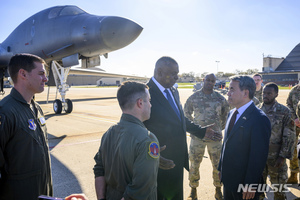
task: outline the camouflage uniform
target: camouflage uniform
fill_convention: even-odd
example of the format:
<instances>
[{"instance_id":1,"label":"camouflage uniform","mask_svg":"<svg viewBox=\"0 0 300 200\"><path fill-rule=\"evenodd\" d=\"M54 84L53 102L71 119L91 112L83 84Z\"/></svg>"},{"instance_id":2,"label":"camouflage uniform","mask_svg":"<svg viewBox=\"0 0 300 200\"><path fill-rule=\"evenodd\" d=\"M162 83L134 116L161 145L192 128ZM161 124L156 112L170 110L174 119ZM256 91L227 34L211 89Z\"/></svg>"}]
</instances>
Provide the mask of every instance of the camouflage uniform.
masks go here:
<instances>
[{"instance_id":1,"label":"camouflage uniform","mask_svg":"<svg viewBox=\"0 0 300 200\"><path fill-rule=\"evenodd\" d=\"M260 87L262 88L258 91L255 91L254 97L255 96L261 104L263 101L263 94L262 96L263 91L263 87Z\"/></svg>"},{"instance_id":2,"label":"camouflage uniform","mask_svg":"<svg viewBox=\"0 0 300 200\"><path fill-rule=\"evenodd\" d=\"M293 123L291 117L291 113L289 109L284 105L280 104L276 101L274 105L268 110L263 103L258 106L267 115L270 120L272 129L269 146L269 150L267 162L266 166L263 173L264 179L265 181L269 174L270 176L270 180L272 184L285 184L288 178L287 169L287 165L285 161L282 166L278 168L274 166L279 156L286 159L292 159L294 149L295 139L295 131ZM285 193L280 192L276 192L274 198L275 199L285 199Z\"/></svg>"},{"instance_id":3,"label":"camouflage uniform","mask_svg":"<svg viewBox=\"0 0 300 200\"><path fill-rule=\"evenodd\" d=\"M287 105L291 111L292 119L293 120L297 119L297 117L296 112L298 103L300 99L300 86L299 84L295 86L294 86L289 93L286 104L288 104ZM296 146L294 150L293 158L290 162L290 169L292 173L298 173L299 171L299 166L298 162ZM300 132L300 127L296 127L296 136L295 141L296 139L296 142Z\"/></svg>"},{"instance_id":4,"label":"camouflage uniform","mask_svg":"<svg viewBox=\"0 0 300 200\"><path fill-rule=\"evenodd\" d=\"M186 102L184 109L185 116L196 124L199 125L204 126L215 123L214 130L221 132L225 127L226 120L229 109L229 105L226 99L219 93L215 91L211 94L204 94L202 88L190 96ZM217 169L221 152L222 142L220 141L203 140L193 136L191 136L192 140L191 141L190 148L189 159L191 163L189 173L190 186L194 188L198 187L199 183L200 176L199 171L199 167L203 157L205 151L205 147L207 146L209 155L213 166L213 183L215 187L222 187L218 175L218 171Z\"/></svg>"},{"instance_id":5,"label":"camouflage uniform","mask_svg":"<svg viewBox=\"0 0 300 200\"><path fill-rule=\"evenodd\" d=\"M261 102L254 96L252 100L257 107ZM232 110L234 108L233 106Z\"/></svg>"},{"instance_id":6,"label":"camouflage uniform","mask_svg":"<svg viewBox=\"0 0 300 200\"><path fill-rule=\"evenodd\" d=\"M297 144L295 148L296 150L296 152L294 152L293 158L293 160L295 156L296 157L298 158L298 166L300 166L300 151L298 154L297 148ZM298 118L299 120L300 116L300 100L297 105L296 114L296 115ZM298 145L300 143L300 139L298 138L297 137L298 141ZM299 180L300 178L300 173L299 175ZM296 154L296 156L294 155Z\"/></svg>"}]
</instances>

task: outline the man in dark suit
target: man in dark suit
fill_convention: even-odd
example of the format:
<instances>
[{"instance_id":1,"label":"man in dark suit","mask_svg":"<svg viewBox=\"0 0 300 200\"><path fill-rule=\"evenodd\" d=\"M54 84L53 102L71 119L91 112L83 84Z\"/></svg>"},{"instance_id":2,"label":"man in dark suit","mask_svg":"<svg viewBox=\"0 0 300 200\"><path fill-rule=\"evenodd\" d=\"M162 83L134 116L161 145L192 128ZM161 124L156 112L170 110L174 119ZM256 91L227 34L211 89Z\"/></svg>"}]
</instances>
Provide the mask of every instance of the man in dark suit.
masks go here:
<instances>
[{"instance_id":1,"label":"man in dark suit","mask_svg":"<svg viewBox=\"0 0 300 200\"><path fill-rule=\"evenodd\" d=\"M161 152L160 164L160 168L158 172L157 186L158 198L160 200L183 200L183 168L189 169L188 154L186 139L186 131L200 138L204 137L215 140L222 138L221 133L214 132L211 128L202 128L194 124L185 117L180 103L178 91L173 86L178 78L179 69L177 63L173 58L167 57L162 57L156 62L154 75L148 83L152 106L150 119L144 122L146 128L156 135L161 145L162 146L166 145L166 149Z\"/></svg>"},{"instance_id":2,"label":"man in dark suit","mask_svg":"<svg viewBox=\"0 0 300 200\"><path fill-rule=\"evenodd\" d=\"M220 172L220 178L224 186L224 199L227 200L254 199L259 199L259 193L255 191L255 187L258 188L262 180L262 174L267 160L271 130L271 125L269 119L261 110L256 107L251 99L253 98L256 88L254 80L250 77L246 76L236 76L231 79L228 94L228 102L234 109L229 113L225 129L225 135L218 169Z\"/></svg>"}]
</instances>

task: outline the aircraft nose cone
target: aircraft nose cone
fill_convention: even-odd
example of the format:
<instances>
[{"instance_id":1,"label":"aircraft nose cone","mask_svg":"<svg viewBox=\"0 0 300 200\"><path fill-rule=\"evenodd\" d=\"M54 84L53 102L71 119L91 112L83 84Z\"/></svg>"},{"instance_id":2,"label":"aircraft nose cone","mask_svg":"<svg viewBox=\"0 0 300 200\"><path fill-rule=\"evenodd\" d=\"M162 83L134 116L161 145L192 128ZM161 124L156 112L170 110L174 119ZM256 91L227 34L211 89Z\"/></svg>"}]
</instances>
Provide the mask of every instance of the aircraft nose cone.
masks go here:
<instances>
[{"instance_id":1,"label":"aircraft nose cone","mask_svg":"<svg viewBox=\"0 0 300 200\"><path fill-rule=\"evenodd\" d=\"M112 51L122 48L130 44L131 43L139 36L143 29L140 25L128 19L123 18L119 17L105 17L101 22L101 26L100 31L104 44Z\"/></svg>"}]
</instances>

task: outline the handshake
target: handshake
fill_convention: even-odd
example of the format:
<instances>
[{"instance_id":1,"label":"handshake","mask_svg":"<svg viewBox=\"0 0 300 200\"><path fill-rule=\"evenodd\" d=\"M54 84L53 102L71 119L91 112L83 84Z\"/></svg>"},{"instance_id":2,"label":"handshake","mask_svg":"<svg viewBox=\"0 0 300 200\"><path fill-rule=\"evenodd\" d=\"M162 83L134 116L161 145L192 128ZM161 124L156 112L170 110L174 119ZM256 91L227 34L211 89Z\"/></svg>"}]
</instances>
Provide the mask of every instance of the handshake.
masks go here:
<instances>
[{"instance_id":1,"label":"handshake","mask_svg":"<svg viewBox=\"0 0 300 200\"><path fill-rule=\"evenodd\" d=\"M209 125L201 128L206 128L206 132L204 138L203 135L199 133L199 134L196 133L192 134L201 139L216 141L218 141L222 140L223 137L221 132L214 131L213 128L214 124L211 124ZM159 168L166 170L167 170L171 169L175 167L175 162L174 164L173 160L167 159L162 156L160 156ZM160 152L161 152L166 149L166 147L165 145L161 147Z\"/></svg>"},{"instance_id":2,"label":"handshake","mask_svg":"<svg viewBox=\"0 0 300 200\"><path fill-rule=\"evenodd\" d=\"M211 125L204 126L201 128L206 128L205 137L204 135L204 138L202 134L197 134L199 133L193 134L193 135L201 139L216 141L218 141L222 140L223 136L222 137L222 132L215 131L213 128L214 128L215 124L209 124Z\"/></svg>"},{"instance_id":3,"label":"handshake","mask_svg":"<svg viewBox=\"0 0 300 200\"><path fill-rule=\"evenodd\" d=\"M207 128L206 131L205 135L203 139L211 140L215 141L219 141L222 140L223 137L221 132L214 131L213 129L209 128Z\"/></svg>"}]
</instances>

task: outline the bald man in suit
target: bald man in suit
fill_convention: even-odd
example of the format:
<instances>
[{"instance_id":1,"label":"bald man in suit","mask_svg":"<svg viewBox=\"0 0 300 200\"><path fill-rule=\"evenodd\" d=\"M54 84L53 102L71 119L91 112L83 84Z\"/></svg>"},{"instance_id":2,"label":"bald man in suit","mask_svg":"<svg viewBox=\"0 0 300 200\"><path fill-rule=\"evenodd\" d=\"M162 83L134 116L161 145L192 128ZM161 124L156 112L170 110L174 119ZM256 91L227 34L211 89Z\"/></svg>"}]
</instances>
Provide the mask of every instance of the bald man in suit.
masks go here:
<instances>
[{"instance_id":1,"label":"bald man in suit","mask_svg":"<svg viewBox=\"0 0 300 200\"><path fill-rule=\"evenodd\" d=\"M178 78L179 69L178 64L173 58L167 57L162 57L156 62L154 75L148 83L152 106L150 119L144 122L146 128L156 135L161 145L162 146L166 145L166 149L161 152L160 168L158 172L158 186L157 184L158 199L175 200L183 200L183 169L189 169L188 153L186 139L186 131L200 138L204 137L215 140L222 138L221 133L214 132L211 128L203 128L194 124L185 117L180 103L178 91L173 86ZM162 162L162 158L166 158L170 162Z\"/></svg>"}]
</instances>

